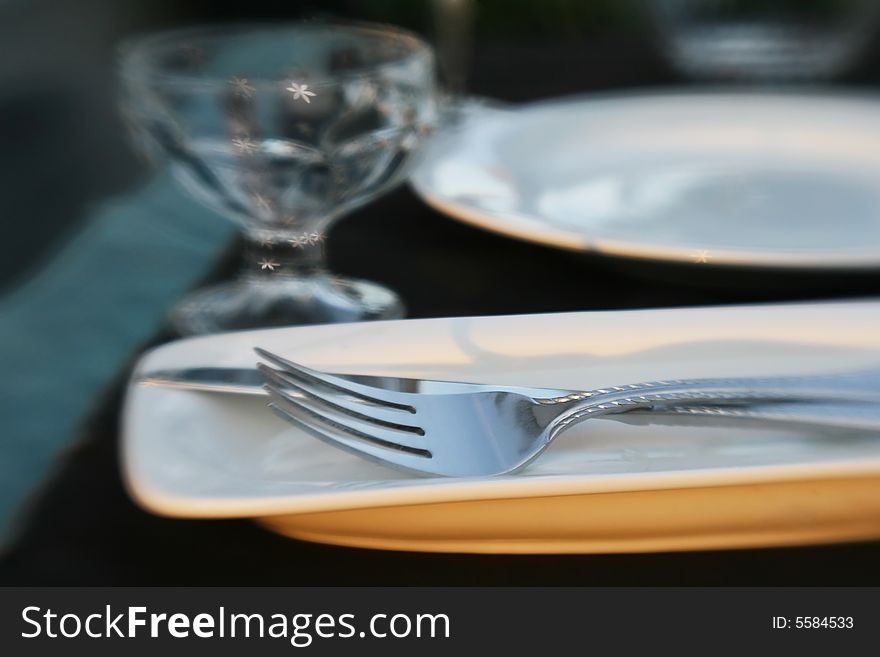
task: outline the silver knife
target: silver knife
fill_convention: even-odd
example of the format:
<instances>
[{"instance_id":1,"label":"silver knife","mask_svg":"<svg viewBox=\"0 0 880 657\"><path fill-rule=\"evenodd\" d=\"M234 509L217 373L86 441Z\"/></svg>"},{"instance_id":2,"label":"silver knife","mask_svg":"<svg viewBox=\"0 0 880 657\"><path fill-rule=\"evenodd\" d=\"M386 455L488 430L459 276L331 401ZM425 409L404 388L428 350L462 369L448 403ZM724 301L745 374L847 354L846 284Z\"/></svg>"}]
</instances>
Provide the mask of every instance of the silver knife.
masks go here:
<instances>
[{"instance_id":1,"label":"silver knife","mask_svg":"<svg viewBox=\"0 0 880 657\"><path fill-rule=\"evenodd\" d=\"M258 370L249 368L194 367L175 369L160 369L136 375L134 380L136 384L178 388L198 391L245 395L264 395L263 385L265 380ZM417 379L405 379L366 375L356 375L333 373L333 375L347 380L388 390L407 392L451 394L459 392L474 392L476 384L437 380ZM492 384L483 386L488 390L504 390L508 388L518 391L534 392L534 396L546 396L550 394L561 396L573 392L568 389L529 388L521 386L514 387Z\"/></svg>"},{"instance_id":2,"label":"silver knife","mask_svg":"<svg viewBox=\"0 0 880 657\"><path fill-rule=\"evenodd\" d=\"M764 426L778 429L785 426L880 432L880 405L866 402L787 402L767 403L756 402L751 404L723 405L672 405L605 416L609 419L632 424L672 424L680 426ZM189 368L156 370L135 376L134 383L141 385L166 387L205 392L260 396L265 395L263 377L256 369L246 368L195 367ZM392 386L399 391L446 394L474 391L474 384L434 380L358 375L333 374L355 382L387 389ZM534 396L547 396L548 388L534 389ZM488 383L485 389L502 390L508 387ZM572 392L566 389L552 390L561 396ZM510 388L520 392L527 389L518 386Z\"/></svg>"}]
</instances>

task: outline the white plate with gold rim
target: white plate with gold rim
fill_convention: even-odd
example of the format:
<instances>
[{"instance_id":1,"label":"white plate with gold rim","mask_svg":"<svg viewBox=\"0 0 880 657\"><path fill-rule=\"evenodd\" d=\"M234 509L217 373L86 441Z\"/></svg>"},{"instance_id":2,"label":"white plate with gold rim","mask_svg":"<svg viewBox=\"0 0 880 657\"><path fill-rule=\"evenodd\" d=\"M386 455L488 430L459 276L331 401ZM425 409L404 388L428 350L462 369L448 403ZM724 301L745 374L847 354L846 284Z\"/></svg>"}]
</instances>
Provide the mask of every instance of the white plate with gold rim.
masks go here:
<instances>
[{"instance_id":1,"label":"white plate with gold rim","mask_svg":"<svg viewBox=\"0 0 880 657\"><path fill-rule=\"evenodd\" d=\"M661 551L816 543L880 538L880 440L860 438L830 440L821 436L747 429L654 426L636 427L604 419L584 423L563 436L524 473L501 477L456 479L414 477L363 460L306 436L268 412L262 399L131 384L125 406L123 468L129 491L144 508L161 515L188 518L254 517L269 528L293 537L335 544L405 550L512 553ZM253 346L261 346L315 367L331 371L568 388L589 388L663 378L792 374L880 366L880 302L863 302L578 313L416 320L261 330L192 338L165 345L145 355L136 371L189 366L247 367L254 364Z\"/></svg>"},{"instance_id":2,"label":"white plate with gold rim","mask_svg":"<svg viewBox=\"0 0 880 657\"><path fill-rule=\"evenodd\" d=\"M462 113L462 121L435 138L411 180L424 201L452 217L501 234L572 250L661 261L745 267L857 271L880 269L880 96L847 93L681 92L583 96L548 100L505 109L473 107Z\"/></svg>"}]
</instances>

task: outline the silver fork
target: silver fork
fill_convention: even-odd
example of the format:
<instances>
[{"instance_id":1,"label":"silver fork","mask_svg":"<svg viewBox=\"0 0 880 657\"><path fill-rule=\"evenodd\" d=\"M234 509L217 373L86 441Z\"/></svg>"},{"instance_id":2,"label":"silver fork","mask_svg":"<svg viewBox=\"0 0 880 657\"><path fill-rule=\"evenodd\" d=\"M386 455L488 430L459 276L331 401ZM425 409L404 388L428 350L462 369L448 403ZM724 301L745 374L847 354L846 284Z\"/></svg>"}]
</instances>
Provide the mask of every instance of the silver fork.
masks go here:
<instances>
[{"instance_id":1,"label":"silver fork","mask_svg":"<svg viewBox=\"0 0 880 657\"><path fill-rule=\"evenodd\" d=\"M419 380L405 379L381 387L366 385L299 365L258 347L257 352L270 366L260 362L257 367L265 378L270 407L282 418L323 441L374 461L419 473L448 476L484 476L516 472L541 454L560 433L589 418L667 407L674 413L682 413L682 404L692 405L684 412L694 415L748 418L750 411L738 404L760 402L777 404L767 417L807 424L880 432L880 370L826 376L726 379L700 379L648 382L559 395L558 391L529 389L500 386L495 391L486 386L462 384L462 393L444 394L404 391L417 386ZM814 411L787 413L785 404L817 402ZM839 406L829 415L829 402L852 405L853 413L842 413Z\"/></svg>"}]
</instances>

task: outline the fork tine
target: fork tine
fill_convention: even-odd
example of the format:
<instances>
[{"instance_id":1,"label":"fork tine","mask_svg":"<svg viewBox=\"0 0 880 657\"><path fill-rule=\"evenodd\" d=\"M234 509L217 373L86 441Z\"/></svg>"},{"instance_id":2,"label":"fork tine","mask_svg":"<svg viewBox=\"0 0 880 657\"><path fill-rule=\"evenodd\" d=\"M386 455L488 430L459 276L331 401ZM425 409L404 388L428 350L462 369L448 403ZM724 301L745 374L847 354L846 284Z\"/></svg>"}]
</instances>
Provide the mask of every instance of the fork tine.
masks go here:
<instances>
[{"instance_id":1,"label":"fork tine","mask_svg":"<svg viewBox=\"0 0 880 657\"><path fill-rule=\"evenodd\" d=\"M389 457L387 451L380 447L375 447L355 441L350 441L346 438L330 434L325 431L314 427L270 402L267 406L282 420L324 443L353 455L389 468L409 472L420 475L431 474L422 466L425 461L424 457L410 455L403 453L397 453Z\"/></svg>"},{"instance_id":2,"label":"fork tine","mask_svg":"<svg viewBox=\"0 0 880 657\"><path fill-rule=\"evenodd\" d=\"M270 384L266 384L265 388L271 395L273 403L286 403L285 409L297 412L301 419L308 418L311 424L332 427L335 431L347 434L351 437L378 445L388 450L396 450L430 456L423 438L412 433L389 429L371 423L359 422L350 416L327 410L319 405L315 405L305 398L298 398Z\"/></svg>"},{"instance_id":3,"label":"fork tine","mask_svg":"<svg viewBox=\"0 0 880 657\"><path fill-rule=\"evenodd\" d=\"M407 422L415 420L412 415L398 410L364 403L339 393L329 392L322 386L314 386L290 376L287 372L275 369L263 363L258 363L257 368L268 382L275 384L279 388L296 392L299 396L307 398L321 406L356 419L393 429L410 432L419 435L424 435L424 431L419 427Z\"/></svg>"},{"instance_id":4,"label":"fork tine","mask_svg":"<svg viewBox=\"0 0 880 657\"><path fill-rule=\"evenodd\" d=\"M400 464L393 457L389 458L387 450L379 447L374 448L365 444L358 444L354 441L350 441L344 437L330 434L326 431L313 426L281 407L277 406L273 403L269 403L268 407L280 418L287 423L301 430L315 438L335 448L340 449L356 456L379 464L397 469L410 470L417 473L425 474L416 461L423 458L400 454Z\"/></svg>"},{"instance_id":5,"label":"fork tine","mask_svg":"<svg viewBox=\"0 0 880 657\"><path fill-rule=\"evenodd\" d=\"M403 401L413 395L407 393L387 391L372 386L368 386L345 380L335 376L309 369L256 346L255 352L263 359L273 364L292 377L305 382L329 388L332 392L345 394L371 404L388 407L402 411L413 413L417 412L414 406Z\"/></svg>"},{"instance_id":6,"label":"fork tine","mask_svg":"<svg viewBox=\"0 0 880 657\"><path fill-rule=\"evenodd\" d=\"M335 430L328 425L313 424L309 417L298 413L297 409L281 399L268 402L269 409L284 421L326 444L372 462L395 469L407 471L422 475L431 473L424 465L432 461L421 454L413 454L387 448L354 438L347 434Z\"/></svg>"}]
</instances>

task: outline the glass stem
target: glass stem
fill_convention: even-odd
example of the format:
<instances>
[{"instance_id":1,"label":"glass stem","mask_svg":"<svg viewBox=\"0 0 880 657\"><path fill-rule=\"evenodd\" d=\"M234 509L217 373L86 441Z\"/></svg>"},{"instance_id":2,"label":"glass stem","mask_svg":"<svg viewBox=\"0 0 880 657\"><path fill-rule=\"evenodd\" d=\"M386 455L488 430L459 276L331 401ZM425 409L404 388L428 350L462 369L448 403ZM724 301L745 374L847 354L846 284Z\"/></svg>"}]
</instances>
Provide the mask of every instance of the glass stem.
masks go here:
<instances>
[{"instance_id":1,"label":"glass stem","mask_svg":"<svg viewBox=\"0 0 880 657\"><path fill-rule=\"evenodd\" d=\"M245 234L244 267L246 275L253 276L277 278L309 277L326 271L325 260L325 248L323 235L315 232L305 232L290 239L281 240L267 237L263 235Z\"/></svg>"}]
</instances>

